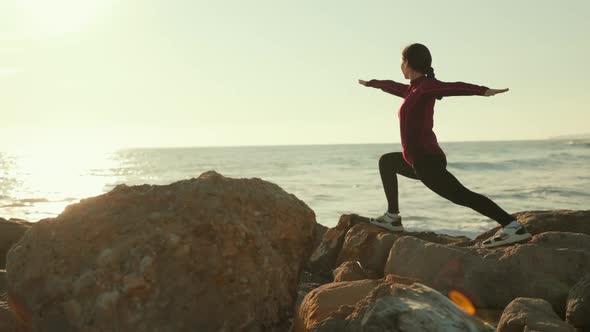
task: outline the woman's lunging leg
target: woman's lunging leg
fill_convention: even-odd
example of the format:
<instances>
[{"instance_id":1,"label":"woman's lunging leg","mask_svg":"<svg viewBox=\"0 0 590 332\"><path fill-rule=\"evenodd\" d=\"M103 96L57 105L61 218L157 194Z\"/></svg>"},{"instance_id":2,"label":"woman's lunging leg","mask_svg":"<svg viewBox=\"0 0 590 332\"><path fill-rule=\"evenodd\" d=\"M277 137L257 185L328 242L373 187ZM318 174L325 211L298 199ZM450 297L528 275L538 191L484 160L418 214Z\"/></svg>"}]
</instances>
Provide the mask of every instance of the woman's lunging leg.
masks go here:
<instances>
[{"instance_id":1,"label":"woman's lunging leg","mask_svg":"<svg viewBox=\"0 0 590 332\"><path fill-rule=\"evenodd\" d=\"M383 186L388 203L388 212L395 213L399 213L399 202L397 174L400 174L406 177L414 179L418 179L412 167L404 160L401 152L393 152L382 155L379 160L379 169Z\"/></svg>"},{"instance_id":2,"label":"woman's lunging leg","mask_svg":"<svg viewBox=\"0 0 590 332\"><path fill-rule=\"evenodd\" d=\"M516 219L487 197L481 194L472 191L463 186L456 178L456 177L443 167L427 167L417 172L424 184L436 193L445 198L459 205L469 207L481 214L486 216L496 221L504 226Z\"/></svg>"}]
</instances>

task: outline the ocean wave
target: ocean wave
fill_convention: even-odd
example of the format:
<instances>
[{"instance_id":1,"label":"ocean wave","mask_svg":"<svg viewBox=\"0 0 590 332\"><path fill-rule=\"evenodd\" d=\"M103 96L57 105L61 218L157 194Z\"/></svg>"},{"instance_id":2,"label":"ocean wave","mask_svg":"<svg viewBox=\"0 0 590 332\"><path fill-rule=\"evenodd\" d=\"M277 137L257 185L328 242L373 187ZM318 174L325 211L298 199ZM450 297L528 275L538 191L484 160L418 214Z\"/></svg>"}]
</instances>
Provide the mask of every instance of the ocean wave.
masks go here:
<instances>
[{"instance_id":1,"label":"ocean wave","mask_svg":"<svg viewBox=\"0 0 590 332\"><path fill-rule=\"evenodd\" d=\"M585 192L566 188L551 186L538 186L540 187L528 188L516 191L509 193L505 193L493 195L494 198L515 198L522 199L520 198L539 197L555 196L570 197L590 197L590 192Z\"/></svg>"},{"instance_id":2,"label":"ocean wave","mask_svg":"<svg viewBox=\"0 0 590 332\"><path fill-rule=\"evenodd\" d=\"M22 203L10 203L12 204L1 205L0 208L7 208L24 207L29 206L29 205Z\"/></svg>"},{"instance_id":3,"label":"ocean wave","mask_svg":"<svg viewBox=\"0 0 590 332\"><path fill-rule=\"evenodd\" d=\"M339 198L335 196L327 194L316 194L311 196L312 200L312 202L319 201L337 201Z\"/></svg>"},{"instance_id":4,"label":"ocean wave","mask_svg":"<svg viewBox=\"0 0 590 332\"><path fill-rule=\"evenodd\" d=\"M570 161L583 161L589 159L589 157L572 154L565 152L561 152L557 153L551 153L545 158L533 158L513 159L503 160L495 162L449 162L447 166L464 170L497 170L502 171L506 170L521 169L554 167L558 165L566 163Z\"/></svg>"},{"instance_id":5,"label":"ocean wave","mask_svg":"<svg viewBox=\"0 0 590 332\"><path fill-rule=\"evenodd\" d=\"M49 203L66 202L70 202L78 199L73 197L68 197L61 199L54 200L50 200L45 198L34 198L16 199L12 197L6 196L0 196L5 200L9 201L11 203L0 205L0 208L9 208L28 207L32 206L37 203Z\"/></svg>"},{"instance_id":6,"label":"ocean wave","mask_svg":"<svg viewBox=\"0 0 590 332\"><path fill-rule=\"evenodd\" d=\"M510 165L503 162L498 162L472 161L460 161L456 162L448 162L447 167L457 168L464 170L493 170L500 171L511 170L513 167L513 165Z\"/></svg>"},{"instance_id":7,"label":"ocean wave","mask_svg":"<svg viewBox=\"0 0 590 332\"><path fill-rule=\"evenodd\" d=\"M566 145L571 146L589 147L590 147L590 141L586 140L572 140L565 142Z\"/></svg>"},{"instance_id":8,"label":"ocean wave","mask_svg":"<svg viewBox=\"0 0 590 332\"><path fill-rule=\"evenodd\" d=\"M525 191L525 194L534 195L540 194L544 195L551 194L555 194L567 196L583 196L590 197L590 192L584 192L565 188L546 186L535 188Z\"/></svg>"},{"instance_id":9,"label":"ocean wave","mask_svg":"<svg viewBox=\"0 0 590 332\"><path fill-rule=\"evenodd\" d=\"M488 169L495 170L507 170L511 168L501 163L483 162L449 162L447 166L464 170L480 170L485 169L490 170Z\"/></svg>"},{"instance_id":10,"label":"ocean wave","mask_svg":"<svg viewBox=\"0 0 590 332\"><path fill-rule=\"evenodd\" d=\"M408 217L408 218L414 221L430 221L432 218L426 216L414 215L410 217Z\"/></svg>"},{"instance_id":11,"label":"ocean wave","mask_svg":"<svg viewBox=\"0 0 590 332\"><path fill-rule=\"evenodd\" d=\"M45 198L24 198L26 199L22 199L18 200L19 202L26 203L38 203L49 202L49 200Z\"/></svg>"},{"instance_id":12,"label":"ocean wave","mask_svg":"<svg viewBox=\"0 0 590 332\"><path fill-rule=\"evenodd\" d=\"M19 199L15 199L12 197L2 196L7 200L12 201L8 204L7 204L0 206L0 208L13 207L22 207L31 206L36 203L43 203L50 202L48 199L44 198L31 198Z\"/></svg>"},{"instance_id":13,"label":"ocean wave","mask_svg":"<svg viewBox=\"0 0 590 332\"><path fill-rule=\"evenodd\" d=\"M513 159L505 160L500 162L506 165L511 169L520 168L542 168L546 167L550 164L557 164L562 163L562 158L530 158L528 159Z\"/></svg>"},{"instance_id":14,"label":"ocean wave","mask_svg":"<svg viewBox=\"0 0 590 332\"><path fill-rule=\"evenodd\" d=\"M553 152L548 155L547 158L568 158L572 157L576 158L577 157L581 157L581 156L567 152Z\"/></svg>"}]
</instances>

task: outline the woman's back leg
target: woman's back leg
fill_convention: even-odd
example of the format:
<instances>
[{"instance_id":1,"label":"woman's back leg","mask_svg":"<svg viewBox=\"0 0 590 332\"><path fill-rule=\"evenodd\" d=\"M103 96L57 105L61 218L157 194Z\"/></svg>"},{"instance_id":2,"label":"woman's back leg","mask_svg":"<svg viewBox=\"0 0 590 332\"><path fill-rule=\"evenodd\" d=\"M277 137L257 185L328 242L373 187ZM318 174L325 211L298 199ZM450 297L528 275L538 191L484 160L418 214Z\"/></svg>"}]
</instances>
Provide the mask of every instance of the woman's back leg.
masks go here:
<instances>
[{"instance_id":1,"label":"woman's back leg","mask_svg":"<svg viewBox=\"0 0 590 332\"><path fill-rule=\"evenodd\" d=\"M446 166L441 163L431 162L433 163L424 163L416 166L416 173L424 184L430 189L439 195L451 201L456 204L468 207L496 221L504 226L516 219L487 197L481 194L471 191L461 184L457 178L446 169Z\"/></svg>"}]
</instances>

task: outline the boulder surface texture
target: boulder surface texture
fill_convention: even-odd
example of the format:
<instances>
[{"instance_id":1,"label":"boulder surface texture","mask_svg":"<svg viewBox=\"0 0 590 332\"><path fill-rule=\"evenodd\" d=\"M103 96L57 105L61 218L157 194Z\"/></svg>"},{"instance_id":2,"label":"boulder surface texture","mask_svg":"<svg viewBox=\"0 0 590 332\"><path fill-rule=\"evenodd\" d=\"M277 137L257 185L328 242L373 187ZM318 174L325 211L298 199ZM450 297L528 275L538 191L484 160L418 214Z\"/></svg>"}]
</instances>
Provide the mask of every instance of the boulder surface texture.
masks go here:
<instances>
[{"instance_id":1,"label":"boulder surface texture","mask_svg":"<svg viewBox=\"0 0 590 332\"><path fill-rule=\"evenodd\" d=\"M118 186L106 194L82 200L69 206L56 218L44 219L34 224L10 250L7 259L8 299L18 319L29 329L36 331L248 331L271 330L291 315L297 295L298 278L312 250L316 220L314 212L303 202L274 184L257 178L245 179L228 178L209 170L195 178L164 185Z\"/></svg>"}]
</instances>

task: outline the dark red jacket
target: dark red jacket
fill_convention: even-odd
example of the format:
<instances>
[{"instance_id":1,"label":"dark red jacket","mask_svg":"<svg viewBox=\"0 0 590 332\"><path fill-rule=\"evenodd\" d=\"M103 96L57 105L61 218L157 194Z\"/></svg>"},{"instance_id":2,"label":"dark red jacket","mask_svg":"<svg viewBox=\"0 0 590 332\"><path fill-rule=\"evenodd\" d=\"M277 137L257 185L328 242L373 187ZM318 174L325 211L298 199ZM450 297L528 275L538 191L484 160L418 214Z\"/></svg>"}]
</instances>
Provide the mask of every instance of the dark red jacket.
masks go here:
<instances>
[{"instance_id":1,"label":"dark red jacket","mask_svg":"<svg viewBox=\"0 0 590 332\"><path fill-rule=\"evenodd\" d=\"M404 84L390 80L369 80L367 86L378 88L388 93L405 98L398 111L403 158L413 167L414 160L424 154L444 154L437 141L436 136L432 129L435 99L441 99L446 96L475 95L483 95L489 87L460 82L442 82L435 78L421 76L410 81L410 85Z\"/></svg>"}]
</instances>

